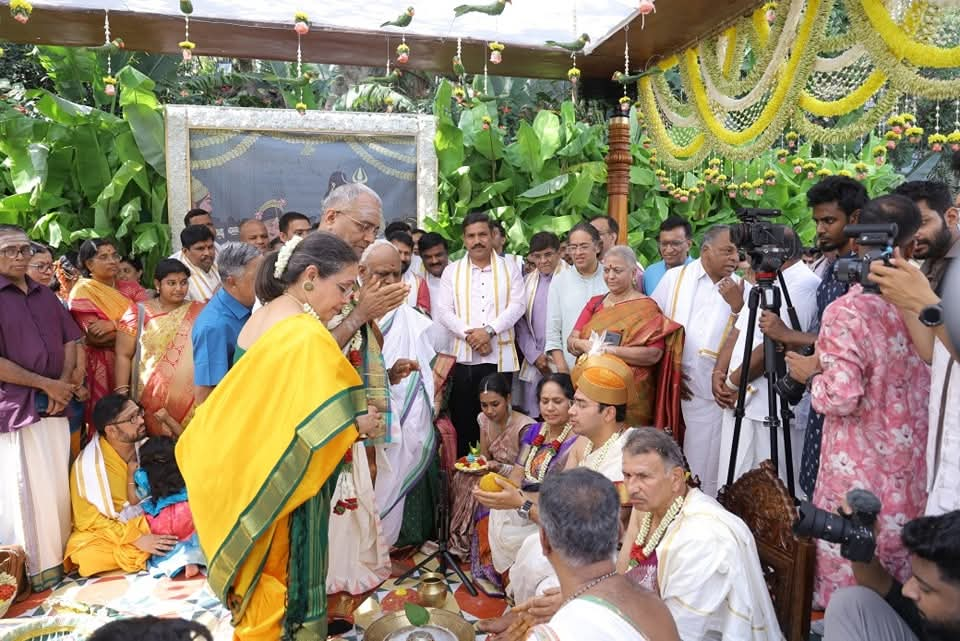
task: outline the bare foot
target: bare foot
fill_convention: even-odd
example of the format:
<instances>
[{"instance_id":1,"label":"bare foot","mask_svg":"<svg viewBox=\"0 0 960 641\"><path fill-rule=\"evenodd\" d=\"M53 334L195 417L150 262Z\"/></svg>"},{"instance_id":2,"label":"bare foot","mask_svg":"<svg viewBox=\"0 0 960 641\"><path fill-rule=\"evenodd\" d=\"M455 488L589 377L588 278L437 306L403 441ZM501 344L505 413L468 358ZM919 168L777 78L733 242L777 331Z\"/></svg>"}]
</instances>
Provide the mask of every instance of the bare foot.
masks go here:
<instances>
[{"instance_id":1,"label":"bare foot","mask_svg":"<svg viewBox=\"0 0 960 641\"><path fill-rule=\"evenodd\" d=\"M483 619L477 622L476 627L478 631L489 634L498 634L505 631L517 618L516 612L510 611L499 617L493 618Z\"/></svg>"},{"instance_id":2,"label":"bare foot","mask_svg":"<svg viewBox=\"0 0 960 641\"><path fill-rule=\"evenodd\" d=\"M185 568L184 573L186 578L192 578L198 575L200 572L199 568L197 564L188 564Z\"/></svg>"}]
</instances>

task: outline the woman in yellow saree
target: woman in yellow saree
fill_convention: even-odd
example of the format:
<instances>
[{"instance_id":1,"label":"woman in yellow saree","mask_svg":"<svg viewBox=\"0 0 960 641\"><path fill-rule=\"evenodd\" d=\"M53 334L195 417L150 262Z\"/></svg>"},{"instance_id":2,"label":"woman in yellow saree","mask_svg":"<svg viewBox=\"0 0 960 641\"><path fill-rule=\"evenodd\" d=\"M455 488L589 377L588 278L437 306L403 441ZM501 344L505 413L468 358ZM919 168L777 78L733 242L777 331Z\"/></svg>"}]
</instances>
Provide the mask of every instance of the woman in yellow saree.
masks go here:
<instances>
[{"instance_id":1,"label":"woman in yellow saree","mask_svg":"<svg viewBox=\"0 0 960 641\"><path fill-rule=\"evenodd\" d=\"M606 253L603 260L604 278L610 293L590 298L582 312L569 339L570 346L576 348L576 354L590 351L590 337L594 334L605 339L605 351L619 357L632 367L638 392L636 401L627 407L627 422L633 426L654 426L669 431L679 441L682 437L680 406L681 373L680 364L683 347L683 327L664 316L656 302L635 289L637 262L632 250L624 246L615 246Z\"/></svg>"},{"instance_id":2,"label":"woman in yellow saree","mask_svg":"<svg viewBox=\"0 0 960 641\"><path fill-rule=\"evenodd\" d=\"M155 281L158 297L144 303L131 305L119 322L116 342L115 391L128 394L144 408L147 430L150 436L162 435L177 438L193 416L194 406L194 377L191 332L195 320L203 308L203 303L184 300L188 291L190 270L177 259L164 259L159 262L155 270Z\"/></svg>"},{"instance_id":3,"label":"woman in yellow saree","mask_svg":"<svg viewBox=\"0 0 960 641\"><path fill-rule=\"evenodd\" d=\"M238 361L196 412L177 444L177 459L184 478L200 544L209 560L208 581L220 600L232 611L236 639L272 641L288 639L324 641L327 637L326 580L330 502L343 456L357 439L356 416L367 408L359 376L324 325L344 306L357 275L356 255L345 242L329 234L317 231L301 241L298 236L264 259L257 277L257 296L266 304L250 318L239 336Z\"/></svg>"}]
</instances>

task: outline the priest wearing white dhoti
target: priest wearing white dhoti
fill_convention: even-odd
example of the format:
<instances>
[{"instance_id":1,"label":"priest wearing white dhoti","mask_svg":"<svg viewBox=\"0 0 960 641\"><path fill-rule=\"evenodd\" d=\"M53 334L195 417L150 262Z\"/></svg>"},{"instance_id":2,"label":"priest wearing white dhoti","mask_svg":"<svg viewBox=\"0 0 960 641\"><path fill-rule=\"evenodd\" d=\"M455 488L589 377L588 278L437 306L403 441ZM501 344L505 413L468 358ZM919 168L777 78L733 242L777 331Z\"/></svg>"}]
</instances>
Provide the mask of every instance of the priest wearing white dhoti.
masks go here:
<instances>
[{"instance_id":1,"label":"priest wearing white dhoti","mask_svg":"<svg viewBox=\"0 0 960 641\"><path fill-rule=\"evenodd\" d=\"M482 378L497 371L510 379L520 365L515 343L515 326L524 313L523 284L521 274L516 265L493 252L491 238L492 222L484 212L472 212L463 221L464 245L467 251L464 257L448 266L443 273L441 291L434 312L435 319L453 334L456 363L452 372L450 392L450 415L458 436L458 456L467 455L471 443L479 442L480 432L477 420L480 410L478 387Z\"/></svg>"},{"instance_id":2,"label":"priest wearing white dhoti","mask_svg":"<svg viewBox=\"0 0 960 641\"><path fill-rule=\"evenodd\" d=\"M753 535L743 521L690 484L679 445L667 434L654 428L632 430L623 447L622 460L624 485L633 509L616 568L642 586L657 593L669 609L683 641L779 641L783 638L765 581Z\"/></svg>"},{"instance_id":3,"label":"priest wearing white dhoti","mask_svg":"<svg viewBox=\"0 0 960 641\"><path fill-rule=\"evenodd\" d=\"M763 374L764 362L763 334L759 325L760 315L758 311L749 366L749 380L744 408L745 412L738 443L734 480L758 466L764 460L771 458L770 432L764 421L769 413L767 381ZM749 314L746 304L739 314L734 328L727 337L713 375L716 379L713 385L719 385L721 377L729 376L723 383L725 390L716 400L724 405L717 484L721 487L726 484L733 441L735 422L736 389L742 374L742 364ZM785 285L799 321L798 331L807 331L816 315L816 292L821 280L802 261L802 246L792 230L787 231L790 253L781 271ZM806 421L793 420L790 429L792 462L795 486L797 486ZM778 436L778 470L781 478L786 482L785 448L782 428ZM781 293L782 302L780 313L783 322L792 327L785 298ZM747 300L752 286L746 283L743 297Z\"/></svg>"},{"instance_id":4,"label":"priest wearing white dhoti","mask_svg":"<svg viewBox=\"0 0 960 641\"><path fill-rule=\"evenodd\" d=\"M428 316L407 305L401 305L376 321L384 339L382 353L388 370L400 361L414 361L416 366L407 377L390 385L391 428L392 433L388 443L376 446L377 474L375 484L375 496L383 539L387 546L394 546L400 534L405 497L426 472L437 446L434 418L434 382L432 364L437 355L448 350L446 343L447 332L431 321ZM361 258L360 271L361 283L376 276L384 285L399 281L401 258L394 245L380 239L367 248Z\"/></svg>"},{"instance_id":5,"label":"priest wearing white dhoti","mask_svg":"<svg viewBox=\"0 0 960 641\"><path fill-rule=\"evenodd\" d=\"M719 225L707 230L701 243L701 257L691 263L668 270L651 296L668 318L684 326L685 334L682 367L687 387L681 406L685 427L682 444L692 472L702 480L704 491L712 496L716 495L719 464L720 434L722 411L714 398L712 387L712 373L716 365L719 352L743 305L741 279L733 273L738 264L738 250L731 240L729 226Z\"/></svg>"}]
</instances>

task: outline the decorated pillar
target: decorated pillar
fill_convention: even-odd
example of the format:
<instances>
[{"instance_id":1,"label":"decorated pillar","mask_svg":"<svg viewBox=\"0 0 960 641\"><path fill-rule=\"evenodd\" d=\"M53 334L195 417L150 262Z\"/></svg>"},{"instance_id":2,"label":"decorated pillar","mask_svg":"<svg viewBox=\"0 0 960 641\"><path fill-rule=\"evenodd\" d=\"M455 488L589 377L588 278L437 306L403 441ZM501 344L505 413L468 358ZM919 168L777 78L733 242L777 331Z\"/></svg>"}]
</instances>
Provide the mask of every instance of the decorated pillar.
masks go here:
<instances>
[{"instance_id":1,"label":"decorated pillar","mask_svg":"<svg viewBox=\"0 0 960 641\"><path fill-rule=\"evenodd\" d=\"M630 144L630 125L628 117L622 116L615 116L609 119L607 164L608 214L616 220L619 226L618 244L626 244L627 235L628 215L629 175L631 163Z\"/></svg>"}]
</instances>

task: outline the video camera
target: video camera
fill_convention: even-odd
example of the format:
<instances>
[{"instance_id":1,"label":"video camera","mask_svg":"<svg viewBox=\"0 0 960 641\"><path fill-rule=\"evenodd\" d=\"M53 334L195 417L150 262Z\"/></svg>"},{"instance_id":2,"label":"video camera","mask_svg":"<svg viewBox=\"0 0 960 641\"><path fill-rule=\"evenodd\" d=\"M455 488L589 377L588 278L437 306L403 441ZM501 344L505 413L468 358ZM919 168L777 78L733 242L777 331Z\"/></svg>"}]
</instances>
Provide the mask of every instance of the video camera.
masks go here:
<instances>
[{"instance_id":1,"label":"video camera","mask_svg":"<svg viewBox=\"0 0 960 641\"><path fill-rule=\"evenodd\" d=\"M855 238L858 245L869 248L864 256L837 259L834 273L837 280L848 283L860 283L866 292L879 293L879 287L869 279L870 263L881 259L885 264L890 265L889 259L892 255L895 241L898 233L898 226L895 222L887 224L863 224L847 225L843 231L847 237Z\"/></svg>"},{"instance_id":2,"label":"video camera","mask_svg":"<svg viewBox=\"0 0 960 641\"><path fill-rule=\"evenodd\" d=\"M805 501L800 504L798 517L793 526L794 532L799 536L809 536L833 543L841 543L840 553L843 557L852 561L867 563L872 560L876 547L876 542L873 527L882 506L881 501L871 492L861 489L848 491L846 498L852 512L848 514L835 514L816 507L811 502Z\"/></svg>"},{"instance_id":3,"label":"video camera","mask_svg":"<svg viewBox=\"0 0 960 641\"><path fill-rule=\"evenodd\" d=\"M775 273L783 266L791 252L785 233L787 226L763 220L779 217L783 212L775 209L743 208L735 212L742 222L731 226L731 241L749 256L753 271L757 273Z\"/></svg>"}]
</instances>

